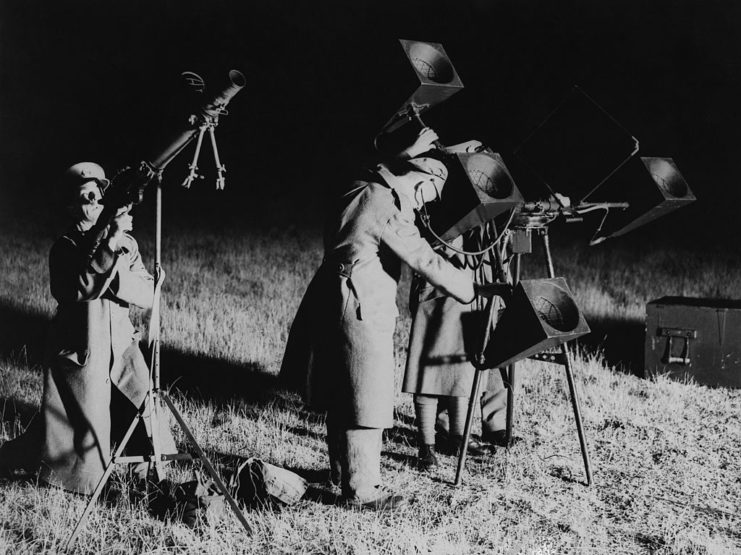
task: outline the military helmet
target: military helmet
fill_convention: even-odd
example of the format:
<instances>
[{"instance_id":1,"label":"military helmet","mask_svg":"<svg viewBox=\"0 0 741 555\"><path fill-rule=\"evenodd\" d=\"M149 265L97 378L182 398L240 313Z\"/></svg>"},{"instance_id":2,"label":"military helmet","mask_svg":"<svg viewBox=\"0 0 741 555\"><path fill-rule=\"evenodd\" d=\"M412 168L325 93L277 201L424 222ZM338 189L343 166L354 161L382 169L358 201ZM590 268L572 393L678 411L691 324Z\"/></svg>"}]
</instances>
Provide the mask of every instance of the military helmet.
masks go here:
<instances>
[{"instance_id":1,"label":"military helmet","mask_svg":"<svg viewBox=\"0 0 741 555\"><path fill-rule=\"evenodd\" d=\"M105 172L101 166L93 162L80 162L73 165L66 170L64 174L65 189L72 189L90 181L95 181L103 193L111 182L105 177Z\"/></svg>"}]
</instances>

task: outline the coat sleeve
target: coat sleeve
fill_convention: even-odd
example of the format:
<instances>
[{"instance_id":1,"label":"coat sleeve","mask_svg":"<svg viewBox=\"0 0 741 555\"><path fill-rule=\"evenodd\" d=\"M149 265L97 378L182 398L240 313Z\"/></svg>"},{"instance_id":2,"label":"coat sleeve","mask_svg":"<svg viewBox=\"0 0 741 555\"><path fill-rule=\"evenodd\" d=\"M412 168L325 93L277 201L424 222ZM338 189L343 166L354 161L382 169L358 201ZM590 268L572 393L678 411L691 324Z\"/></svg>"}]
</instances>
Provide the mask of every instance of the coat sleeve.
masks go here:
<instances>
[{"instance_id":1,"label":"coat sleeve","mask_svg":"<svg viewBox=\"0 0 741 555\"><path fill-rule=\"evenodd\" d=\"M143 263L136 240L129 235L125 235L124 252L117 263L117 274L111 285L111 292L119 299L127 303L143 308L148 309L152 307L154 290L154 280L147 270Z\"/></svg>"},{"instance_id":2,"label":"coat sleeve","mask_svg":"<svg viewBox=\"0 0 741 555\"><path fill-rule=\"evenodd\" d=\"M390 248L398 257L423 278L447 295L451 296L462 303L471 303L475 298L472 279L464 272L455 268L452 264L434 251L427 241L423 239L414 223L413 218L407 211L401 210L394 213L386 223L381 235L381 242Z\"/></svg>"},{"instance_id":3,"label":"coat sleeve","mask_svg":"<svg viewBox=\"0 0 741 555\"><path fill-rule=\"evenodd\" d=\"M87 260L84 249L79 248L73 240L65 236L56 241L49 254L50 286L52 294L59 303L88 301L100 298L108 288L115 274L119 255L103 245L97 249L95 256L91 260Z\"/></svg>"}]
</instances>

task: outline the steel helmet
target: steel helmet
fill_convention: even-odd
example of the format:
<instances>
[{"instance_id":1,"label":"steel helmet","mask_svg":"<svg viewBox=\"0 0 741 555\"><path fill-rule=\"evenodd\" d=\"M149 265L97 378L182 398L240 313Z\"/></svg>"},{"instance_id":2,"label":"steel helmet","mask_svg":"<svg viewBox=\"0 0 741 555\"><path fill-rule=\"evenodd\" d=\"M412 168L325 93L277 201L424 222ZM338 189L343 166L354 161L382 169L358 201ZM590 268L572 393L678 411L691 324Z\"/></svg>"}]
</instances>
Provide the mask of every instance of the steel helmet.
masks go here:
<instances>
[{"instance_id":1,"label":"steel helmet","mask_svg":"<svg viewBox=\"0 0 741 555\"><path fill-rule=\"evenodd\" d=\"M80 162L75 164L66 170L64 176L64 181L68 188L75 186L79 186L90 181L95 181L100 187L103 193L111 182L105 177L105 173L102 167L96 163L90 162Z\"/></svg>"}]
</instances>

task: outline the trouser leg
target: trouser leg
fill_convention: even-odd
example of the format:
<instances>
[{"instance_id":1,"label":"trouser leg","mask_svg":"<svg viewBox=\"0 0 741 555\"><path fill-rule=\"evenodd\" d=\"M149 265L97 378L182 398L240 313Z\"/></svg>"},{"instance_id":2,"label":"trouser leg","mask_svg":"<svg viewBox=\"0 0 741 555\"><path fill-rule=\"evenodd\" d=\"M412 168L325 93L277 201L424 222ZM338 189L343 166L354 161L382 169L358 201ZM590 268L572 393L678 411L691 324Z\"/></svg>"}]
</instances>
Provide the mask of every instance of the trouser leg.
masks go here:
<instances>
[{"instance_id":1,"label":"trouser leg","mask_svg":"<svg viewBox=\"0 0 741 555\"><path fill-rule=\"evenodd\" d=\"M415 394L414 400L416 420L421 444L430 445L435 445L435 424L437 415L438 403L438 398L435 396Z\"/></svg>"},{"instance_id":2,"label":"trouser leg","mask_svg":"<svg viewBox=\"0 0 741 555\"><path fill-rule=\"evenodd\" d=\"M382 437L382 428L351 428L345 430L344 434L346 443L345 458L346 465L342 467L342 495L348 499L363 502L373 500L379 496L378 487L381 483L380 472L380 460Z\"/></svg>"},{"instance_id":3,"label":"trouser leg","mask_svg":"<svg viewBox=\"0 0 741 555\"><path fill-rule=\"evenodd\" d=\"M482 393L480 399L482 430L483 435L506 429L507 391L502 380L500 372L496 370L491 372L488 390ZM447 397L444 402L439 402L436 425L439 430L452 436L462 435L461 426L465 426L465 417L467 410L467 399L463 397Z\"/></svg>"},{"instance_id":4,"label":"trouser leg","mask_svg":"<svg viewBox=\"0 0 741 555\"><path fill-rule=\"evenodd\" d=\"M449 433L451 437L461 437L464 435L465 425L468 409L468 399L464 397L449 397L448 400L449 424Z\"/></svg>"},{"instance_id":5,"label":"trouser leg","mask_svg":"<svg viewBox=\"0 0 741 555\"><path fill-rule=\"evenodd\" d=\"M330 482L338 487L341 483L342 475L342 468L347 464L343 462L346 446L345 435L341 426L336 422L336 418L329 412L326 419L327 434L326 438L327 442L328 450L330 473Z\"/></svg>"},{"instance_id":6,"label":"trouser leg","mask_svg":"<svg viewBox=\"0 0 741 555\"><path fill-rule=\"evenodd\" d=\"M506 429L507 390L502 379L500 370L492 370L490 374L488 390L483 392L480 400L482 420L482 435Z\"/></svg>"}]
</instances>

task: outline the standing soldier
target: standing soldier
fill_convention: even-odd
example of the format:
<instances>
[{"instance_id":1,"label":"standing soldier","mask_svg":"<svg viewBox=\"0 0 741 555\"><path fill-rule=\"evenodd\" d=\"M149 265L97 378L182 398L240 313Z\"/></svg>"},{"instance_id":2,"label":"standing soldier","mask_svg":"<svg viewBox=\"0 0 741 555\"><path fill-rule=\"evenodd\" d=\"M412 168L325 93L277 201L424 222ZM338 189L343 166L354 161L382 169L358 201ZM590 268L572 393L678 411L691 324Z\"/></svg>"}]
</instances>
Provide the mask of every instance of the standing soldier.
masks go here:
<instances>
[{"instance_id":1,"label":"standing soldier","mask_svg":"<svg viewBox=\"0 0 741 555\"><path fill-rule=\"evenodd\" d=\"M471 337L480 337L484 330L475 328L485 324L474 317L476 304L464 305L439 294L435 286L415 275L410 294L410 309L412 316L408 354L402 392L413 394L419 441L418 465L421 470L428 470L437 465L435 434L436 422L440 413L447 411L447 439L441 446L443 452L454 454L458 452L462 444L469 399L476 370L472 361L473 351L481 346L468 344L464 337L464 332ZM497 438L506 425L506 390L499 372L486 370L480 381L482 417L482 443L472 439L468 445L468 454L485 455L493 453L495 444L503 444ZM449 259L452 264L482 282L493 283L492 266L486 261L476 262L473 257L453 253ZM452 246L462 251L475 252L483 249L481 228L475 228L456 238Z\"/></svg>"},{"instance_id":2,"label":"standing soldier","mask_svg":"<svg viewBox=\"0 0 741 555\"><path fill-rule=\"evenodd\" d=\"M138 343L139 336L129 318L129 305L150 309L153 301L153 278L144 267L136 241L128 232L132 230L133 221L127 207L120 210L108 226L102 241L96 246L91 235L102 209L101 201L108 182L101 166L90 162L81 162L69 168L64 177L65 205L72 221L72 227L53 244L49 259L51 293L58 303L49 338L49 366L46 370L41 412L22 436L3 445L0 451L0 469L39 468L40 479L46 483L84 494L92 493L110 460L113 443L119 441L145 399L149 383L149 372ZM162 420L161 440L165 453L176 448L168 426ZM129 443L130 448L146 446L146 430L140 425L137 440ZM143 465L137 468L139 475L147 473Z\"/></svg>"},{"instance_id":3,"label":"standing soldier","mask_svg":"<svg viewBox=\"0 0 741 555\"><path fill-rule=\"evenodd\" d=\"M312 407L327 410L327 438L332 482L341 486L343 501L352 506L381 510L396 508L405 498L388 492L381 486L380 465L382 430L393 425L394 379L394 360L393 337L397 315L396 292L403 261L443 292L464 303L471 303L475 296L473 283L469 275L457 269L433 251L414 224L414 209L437 197L447 177L446 167L435 158L418 156L428 150L437 137L433 130L423 129L412 146L398 159L377 166L346 188L337 200L325 232L325 255L323 263L309 286L295 320L283 362L282 375L306 377L306 399ZM308 337L308 350L300 341Z\"/></svg>"}]
</instances>

